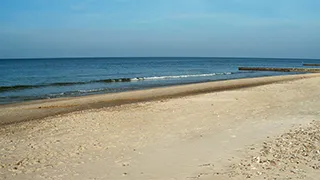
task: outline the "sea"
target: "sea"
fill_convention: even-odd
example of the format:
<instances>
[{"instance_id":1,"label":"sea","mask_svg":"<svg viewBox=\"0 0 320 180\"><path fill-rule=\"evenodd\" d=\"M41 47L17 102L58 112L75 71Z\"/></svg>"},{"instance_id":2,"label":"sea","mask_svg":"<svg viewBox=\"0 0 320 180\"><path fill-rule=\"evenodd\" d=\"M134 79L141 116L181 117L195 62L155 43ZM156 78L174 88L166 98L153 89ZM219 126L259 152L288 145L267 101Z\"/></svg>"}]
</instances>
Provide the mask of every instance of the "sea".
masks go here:
<instances>
[{"instance_id":1,"label":"sea","mask_svg":"<svg viewBox=\"0 0 320 180\"><path fill-rule=\"evenodd\" d=\"M33 100L80 96L95 94L111 93L136 90L151 88L203 82L219 81L223 80L245 78L282 75L289 74L296 74L298 73L278 72L238 71L238 66L255 67L302 67L302 63L320 63L320 60L312 59L287 59L245 58L194 57L136 57L132 58L126 57L124 58L63 58L41 59L0 59L0 104L7 104Z\"/></svg>"}]
</instances>

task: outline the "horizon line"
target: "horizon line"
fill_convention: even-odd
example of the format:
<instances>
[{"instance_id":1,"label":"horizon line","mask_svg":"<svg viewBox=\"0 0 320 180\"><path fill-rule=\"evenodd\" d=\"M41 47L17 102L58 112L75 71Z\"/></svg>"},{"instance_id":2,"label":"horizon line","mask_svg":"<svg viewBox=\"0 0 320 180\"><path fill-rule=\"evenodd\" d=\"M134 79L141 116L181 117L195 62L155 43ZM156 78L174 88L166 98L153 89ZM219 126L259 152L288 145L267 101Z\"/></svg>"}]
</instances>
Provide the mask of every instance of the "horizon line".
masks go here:
<instances>
[{"instance_id":1,"label":"horizon line","mask_svg":"<svg viewBox=\"0 0 320 180\"><path fill-rule=\"evenodd\" d=\"M54 60L71 59L112 59L112 58L116 59L135 58L214 58L233 59L239 58L254 59L285 59L304 60L320 60L320 58L307 58L287 57L252 57L238 56L240 57L232 56L104 56L106 57L100 56L87 56L89 57L84 56L80 57L75 56L73 57L36 57L16 58L0 58L0 60L41 60L50 59Z\"/></svg>"}]
</instances>

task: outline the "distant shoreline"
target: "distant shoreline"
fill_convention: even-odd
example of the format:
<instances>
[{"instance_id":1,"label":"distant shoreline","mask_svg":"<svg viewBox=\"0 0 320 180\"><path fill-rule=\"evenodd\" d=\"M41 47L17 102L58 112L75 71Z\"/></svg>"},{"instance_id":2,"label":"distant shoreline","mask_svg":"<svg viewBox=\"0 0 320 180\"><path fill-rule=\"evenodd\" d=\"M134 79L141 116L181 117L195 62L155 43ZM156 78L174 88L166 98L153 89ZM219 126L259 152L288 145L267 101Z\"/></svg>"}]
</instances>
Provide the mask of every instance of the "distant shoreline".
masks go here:
<instances>
[{"instance_id":1,"label":"distant shoreline","mask_svg":"<svg viewBox=\"0 0 320 180\"><path fill-rule=\"evenodd\" d=\"M21 122L44 118L50 116L88 109L93 109L118 105L134 103L138 102L158 100L162 99L180 97L205 93L230 90L235 89L251 87L286 81L302 79L306 78L319 77L319 73L314 74L290 75L250 78L231 80L212 82L192 84L158 88L125 92L117 93L93 95L78 97L59 98L46 100L38 100L13 104L0 105L0 125L3 125Z\"/></svg>"}]
</instances>

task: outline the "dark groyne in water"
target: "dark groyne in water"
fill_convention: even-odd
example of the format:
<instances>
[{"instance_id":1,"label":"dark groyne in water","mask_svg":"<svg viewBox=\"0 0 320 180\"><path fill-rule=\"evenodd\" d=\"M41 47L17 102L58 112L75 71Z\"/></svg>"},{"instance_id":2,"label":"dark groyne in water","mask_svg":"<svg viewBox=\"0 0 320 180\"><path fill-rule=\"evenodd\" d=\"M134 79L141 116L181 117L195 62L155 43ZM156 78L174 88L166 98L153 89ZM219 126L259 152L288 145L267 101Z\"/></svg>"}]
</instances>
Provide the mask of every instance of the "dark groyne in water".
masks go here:
<instances>
[{"instance_id":1,"label":"dark groyne in water","mask_svg":"<svg viewBox=\"0 0 320 180\"><path fill-rule=\"evenodd\" d=\"M303 64L303 66L320 66L320 64Z\"/></svg>"},{"instance_id":2,"label":"dark groyne in water","mask_svg":"<svg viewBox=\"0 0 320 180\"><path fill-rule=\"evenodd\" d=\"M286 72L298 72L315 73L320 73L320 68L281 68L265 67L240 67L237 69L241 70L256 71L269 71Z\"/></svg>"}]
</instances>

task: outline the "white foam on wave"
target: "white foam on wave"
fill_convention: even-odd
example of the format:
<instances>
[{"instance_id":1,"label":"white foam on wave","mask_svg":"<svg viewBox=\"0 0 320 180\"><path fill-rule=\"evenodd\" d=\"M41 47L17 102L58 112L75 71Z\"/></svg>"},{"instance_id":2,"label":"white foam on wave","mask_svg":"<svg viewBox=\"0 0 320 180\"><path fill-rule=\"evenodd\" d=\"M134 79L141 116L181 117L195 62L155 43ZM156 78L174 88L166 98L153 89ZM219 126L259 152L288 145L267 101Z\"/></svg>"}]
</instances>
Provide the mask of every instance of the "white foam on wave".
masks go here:
<instances>
[{"instance_id":1,"label":"white foam on wave","mask_svg":"<svg viewBox=\"0 0 320 180\"><path fill-rule=\"evenodd\" d=\"M231 72L227 72L225 73L218 73L202 74L197 74L185 75L181 75L165 76L157 76L151 77L135 78L131 79L131 81L135 81L148 80L156 80L173 79L185 78L196 77L207 77L219 75L228 75L232 74Z\"/></svg>"},{"instance_id":2,"label":"white foam on wave","mask_svg":"<svg viewBox=\"0 0 320 180\"><path fill-rule=\"evenodd\" d=\"M104 88L100 88L98 89L83 90L79 90L76 92L84 93L97 92L103 91L107 89Z\"/></svg>"},{"instance_id":3,"label":"white foam on wave","mask_svg":"<svg viewBox=\"0 0 320 180\"><path fill-rule=\"evenodd\" d=\"M65 92L57 93L48 94L47 96L48 98L55 97L63 96L68 95L72 95L80 93L87 93L94 92L98 92L106 90L105 88L101 88L99 89L95 89L83 90L69 91Z\"/></svg>"}]
</instances>

